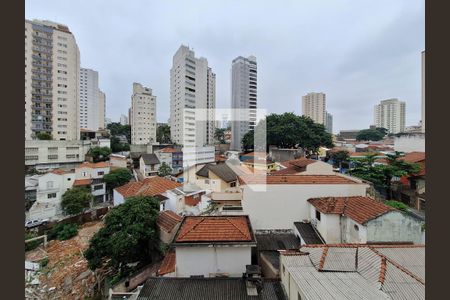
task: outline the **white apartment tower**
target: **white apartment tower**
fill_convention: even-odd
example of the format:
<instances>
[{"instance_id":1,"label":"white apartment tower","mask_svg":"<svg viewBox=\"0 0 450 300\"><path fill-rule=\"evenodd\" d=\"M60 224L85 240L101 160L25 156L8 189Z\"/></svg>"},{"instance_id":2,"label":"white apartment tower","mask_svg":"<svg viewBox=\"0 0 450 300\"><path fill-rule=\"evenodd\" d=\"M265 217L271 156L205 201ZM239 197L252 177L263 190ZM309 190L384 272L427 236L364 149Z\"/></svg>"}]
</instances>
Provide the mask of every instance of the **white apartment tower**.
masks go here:
<instances>
[{"instance_id":1,"label":"white apartment tower","mask_svg":"<svg viewBox=\"0 0 450 300\"><path fill-rule=\"evenodd\" d=\"M79 91L80 53L75 38L67 26L49 21L33 20L25 20L25 140L36 139L36 134L45 132L51 134L54 140L78 140L80 135L79 120Z\"/></svg>"},{"instance_id":2,"label":"white apartment tower","mask_svg":"<svg viewBox=\"0 0 450 300\"><path fill-rule=\"evenodd\" d=\"M156 142L156 96L152 95L152 89L145 87L138 83L133 83L133 94L131 98L131 118L130 122L131 128L131 144L136 145L144 145Z\"/></svg>"},{"instance_id":3,"label":"white apartment tower","mask_svg":"<svg viewBox=\"0 0 450 300\"><path fill-rule=\"evenodd\" d=\"M100 128L104 128L104 107L105 103L104 94L99 88L98 72L94 70L85 68L80 68L80 87L79 91L80 93L79 100L80 104L79 115L80 128L96 131ZM103 111L103 118L100 116Z\"/></svg>"},{"instance_id":4,"label":"white apartment tower","mask_svg":"<svg viewBox=\"0 0 450 300\"><path fill-rule=\"evenodd\" d=\"M405 128L405 102L402 102L394 98L381 101L379 105L375 105L374 110L374 122L376 127L380 127L388 129L388 132L394 134L404 132Z\"/></svg>"},{"instance_id":5,"label":"white apartment tower","mask_svg":"<svg viewBox=\"0 0 450 300\"><path fill-rule=\"evenodd\" d=\"M421 55L422 65L421 71L422 75L421 80L422 85L421 92L421 128L422 132L425 132L425 51L422 51Z\"/></svg>"},{"instance_id":6,"label":"white apartment tower","mask_svg":"<svg viewBox=\"0 0 450 300\"><path fill-rule=\"evenodd\" d=\"M212 144L214 140L215 116L214 112L215 106L215 76L208 64L207 59L202 57L196 59L194 51L183 45L182 44L173 57L173 63L170 73L170 117L171 137L172 141L185 147L200 147Z\"/></svg>"},{"instance_id":7,"label":"white apartment tower","mask_svg":"<svg viewBox=\"0 0 450 300\"><path fill-rule=\"evenodd\" d=\"M240 56L232 60L231 79L231 106L232 110L231 115L231 135L232 133L230 149L232 150L241 151L242 139L247 132L254 129L256 125L257 115L257 64L255 56L250 56L247 58Z\"/></svg>"},{"instance_id":8,"label":"white apartment tower","mask_svg":"<svg viewBox=\"0 0 450 300\"><path fill-rule=\"evenodd\" d=\"M105 93L99 90L99 128L103 129L106 128L105 118L106 112L106 97Z\"/></svg>"},{"instance_id":9,"label":"white apartment tower","mask_svg":"<svg viewBox=\"0 0 450 300\"><path fill-rule=\"evenodd\" d=\"M325 93L318 93L312 92L302 97L302 107L303 115L311 118L314 122L326 125L327 118L326 105L326 97Z\"/></svg>"}]
</instances>

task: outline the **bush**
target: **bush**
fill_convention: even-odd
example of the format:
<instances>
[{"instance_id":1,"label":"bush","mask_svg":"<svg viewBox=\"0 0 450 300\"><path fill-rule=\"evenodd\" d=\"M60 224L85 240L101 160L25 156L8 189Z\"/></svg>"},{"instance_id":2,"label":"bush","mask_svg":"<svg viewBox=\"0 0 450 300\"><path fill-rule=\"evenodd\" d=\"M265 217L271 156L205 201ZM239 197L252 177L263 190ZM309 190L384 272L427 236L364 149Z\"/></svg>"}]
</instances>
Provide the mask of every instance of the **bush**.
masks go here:
<instances>
[{"instance_id":1,"label":"bush","mask_svg":"<svg viewBox=\"0 0 450 300\"><path fill-rule=\"evenodd\" d=\"M385 204L394 208L402 211L406 211L408 210L408 206L401 202L393 200L388 200L390 201L386 201Z\"/></svg>"},{"instance_id":2,"label":"bush","mask_svg":"<svg viewBox=\"0 0 450 300\"><path fill-rule=\"evenodd\" d=\"M25 244L25 251L29 251L34 249L38 247L43 241L44 240L41 239L33 241L26 243ZM29 232L31 233L25 233L25 240L27 240L38 236L38 234L37 233L33 233Z\"/></svg>"},{"instance_id":3,"label":"bush","mask_svg":"<svg viewBox=\"0 0 450 300\"><path fill-rule=\"evenodd\" d=\"M77 235L78 231L78 226L75 224L69 223L71 224L62 224L60 223L53 227L48 233L48 239L50 240L55 239L62 240L66 240L71 238Z\"/></svg>"},{"instance_id":4,"label":"bush","mask_svg":"<svg viewBox=\"0 0 450 300\"><path fill-rule=\"evenodd\" d=\"M40 261L39 266L40 264L40 268L42 268L46 267L49 261L48 257L44 258L44 259Z\"/></svg>"}]
</instances>

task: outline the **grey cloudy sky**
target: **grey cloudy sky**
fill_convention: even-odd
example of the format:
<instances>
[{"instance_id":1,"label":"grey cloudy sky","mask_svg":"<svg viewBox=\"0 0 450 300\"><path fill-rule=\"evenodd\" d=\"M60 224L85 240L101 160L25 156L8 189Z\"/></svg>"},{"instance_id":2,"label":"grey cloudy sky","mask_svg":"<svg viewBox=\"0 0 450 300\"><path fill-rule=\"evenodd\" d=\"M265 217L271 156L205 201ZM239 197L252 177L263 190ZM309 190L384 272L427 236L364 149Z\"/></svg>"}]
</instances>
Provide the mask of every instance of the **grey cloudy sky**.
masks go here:
<instances>
[{"instance_id":1,"label":"grey cloudy sky","mask_svg":"<svg viewBox=\"0 0 450 300\"><path fill-rule=\"evenodd\" d=\"M420 121L421 69L421 52L424 48L424 0L329 0L301 1L169 0L131 0L127 1L109 0L72 1L68 0L26 0L26 19L46 19L68 25L74 34L81 52L81 66L99 71L101 89L107 94L107 116L116 121L129 110L133 82L139 82L151 88L157 97L157 120L165 123L169 116L169 72L174 54L182 43L193 48L197 56L205 56L216 75L217 108L230 107L230 75L231 61L238 56L256 55L258 63L258 107L275 113L290 112L301 114L301 96L312 91L327 93L327 110L334 116L334 130L366 128L373 123L373 106L382 99L397 98L406 102L406 125L415 125Z\"/></svg>"}]
</instances>

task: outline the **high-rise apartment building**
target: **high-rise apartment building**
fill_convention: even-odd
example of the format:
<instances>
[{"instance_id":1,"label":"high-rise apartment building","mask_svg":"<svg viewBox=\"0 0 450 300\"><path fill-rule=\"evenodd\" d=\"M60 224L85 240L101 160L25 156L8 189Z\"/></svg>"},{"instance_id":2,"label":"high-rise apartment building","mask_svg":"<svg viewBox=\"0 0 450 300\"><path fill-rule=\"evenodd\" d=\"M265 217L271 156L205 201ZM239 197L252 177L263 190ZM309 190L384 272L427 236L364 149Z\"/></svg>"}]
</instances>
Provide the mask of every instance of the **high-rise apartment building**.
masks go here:
<instances>
[{"instance_id":1,"label":"high-rise apartment building","mask_svg":"<svg viewBox=\"0 0 450 300\"><path fill-rule=\"evenodd\" d=\"M130 120L129 117L125 116L127 115L121 114L120 119L120 124L123 125L128 125L130 124Z\"/></svg>"},{"instance_id":2,"label":"high-rise apartment building","mask_svg":"<svg viewBox=\"0 0 450 300\"><path fill-rule=\"evenodd\" d=\"M331 114L328 112L326 112L326 121L325 123L326 131L331 134L333 133L333 118L332 114Z\"/></svg>"},{"instance_id":3,"label":"high-rise apartment building","mask_svg":"<svg viewBox=\"0 0 450 300\"><path fill-rule=\"evenodd\" d=\"M133 94L131 98L131 118L130 122L131 128L131 144L136 145L144 145L156 142L156 96L152 95L152 89L145 87L138 83L133 83Z\"/></svg>"},{"instance_id":4,"label":"high-rise apartment building","mask_svg":"<svg viewBox=\"0 0 450 300\"><path fill-rule=\"evenodd\" d=\"M379 105L375 105L374 110L374 122L376 127L380 127L388 129L388 132L394 134L404 132L405 128L405 102L402 102L394 98L381 101Z\"/></svg>"},{"instance_id":5,"label":"high-rise apartment building","mask_svg":"<svg viewBox=\"0 0 450 300\"><path fill-rule=\"evenodd\" d=\"M421 56L422 63L421 72L422 73L421 80L422 85L421 90L421 131L424 132L425 132L425 51L422 51Z\"/></svg>"},{"instance_id":6,"label":"high-rise apartment building","mask_svg":"<svg viewBox=\"0 0 450 300\"><path fill-rule=\"evenodd\" d=\"M326 97L325 93L318 93L312 92L302 97L302 109L303 115L311 118L315 122L321 124L326 124L327 115L326 110Z\"/></svg>"},{"instance_id":7,"label":"high-rise apartment building","mask_svg":"<svg viewBox=\"0 0 450 300\"><path fill-rule=\"evenodd\" d=\"M106 123L105 119L106 111L106 97L105 93L99 90L99 128L103 129L106 128Z\"/></svg>"},{"instance_id":8,"label":"high-rise apartment building","mask_svg":"<svg viewBox=\"0 0 450 300\"><path fill-rule=\"evenodd\" d=\"M255 128L257 119L257 64L255 56L250 56L247 58L240 56L232 60L231 77L231 106L232 110L231 115L231 142L230 149L233 150L240 151L242 147L242 139L246 133Z\"/></svg>"},{"instance_id":9,"label":"high-rise apartment building","mask_svg":"<svg viewBox=\"0 0 450 300\"><path fill-rule=\"evenodd\" d=\"M98 72L94 70L85 68L80 68L79 107L79 116L80 128L96 131L97 130L104 127L104 119L100 115L102 111L104 116L104 93L99 88Z\"/></svg>"},{"instance_id":10,"label":"high-rise apartment building","mask_svg":"<svg viewBox=\"0 0 450 300\"><path fill-rule=\"evenodd\" d=\"M80 138L79 117L79 91L80 53L75 38L67 26L49 21L33 20L25 20L25 140L36 139L36 134L45 132L51 134L55 140L76 140Z\"/></svg>"},{"instance_id":11,"label":"high-rise apartment building","mask_svg":"<svg viewBox=\"0 0 450 300\"><path fill-rule=\"evenodd\" d=\"M171 137L173 142L189 147L199 147L212 144L214 140L215 116L214 112L215 106L215 76L208 64L207 59L202 57L196 59L194 51L183 45L182 44L173 57L173 63L170 73L170 115Z\"/></svg>"}]
</instances>

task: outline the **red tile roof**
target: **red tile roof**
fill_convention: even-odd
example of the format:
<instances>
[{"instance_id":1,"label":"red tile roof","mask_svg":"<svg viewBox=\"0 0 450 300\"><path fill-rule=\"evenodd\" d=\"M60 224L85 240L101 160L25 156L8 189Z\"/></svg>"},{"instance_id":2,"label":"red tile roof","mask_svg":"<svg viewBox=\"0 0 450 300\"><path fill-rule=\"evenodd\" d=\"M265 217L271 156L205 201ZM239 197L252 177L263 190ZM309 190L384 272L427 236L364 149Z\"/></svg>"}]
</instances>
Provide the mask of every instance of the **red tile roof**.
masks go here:
<instances>
[{"instance_id":1,"label":"red tile roof","mask_svg":"<svg viewBox=\"0 0 450 300\"><path fill-rule=\"evenodd\" d=\"M426 156L425 157L425 152L411 152L406 154L404 154L406 155L398 159L403 160L406 162L415 163L421 162L425 162Z\"/></svg>"},{"instance_id":2,"label":"red tile roof","mask_svg":"<svg viewBox=\"0 0 450 300\"><path fill-rule=\"evenodd\" d=\"M289 175L296 174L302 172L302 170L297 167L293 166L291 166L280 170L274 171L269 174L273 175Z\"/></svg>"},{"instance_id":3,"label":"red tile roof","mask_svg":"<svg viewBox=\"0 0 450 300\"><path fill-rule=\"evenodd\" d=\"M73 173L73 171L61 169L53 169L55 170L51 170L49 173L57 174L58 175L62 175L70 173Z\"/></svg>"},{"instance_id":4,"label":"red tile roof","mask_svg":"<svg viewBox=\"0 0 450 300\"><path fill-rule=\"evenodd\" d=\"M169 210L164 211L160 212L157 220L157 224L160 228L160 229L170 233L174 228L177 224L181 222L183 218L174 212Z\"/></svg>"},{"instance_id":5,"label":"red tile roof","mask_svg":"<svg viewBox=\"0 0 450 300\"><path fill-rule=\"evenodd\" d=\"M289 164L292 165L302 168L305 167L310 164L318 162L318 160L315 160L302 157L303 158L301 158L294 160L288 161Z\"/></svg>"},{"instance_id":6,"label":"red tile roof","mask_svg":"<svg viewBox=\"0 0 450 300\"><path fill-rule=\"evenodd\" d=\"M248 216L189 216L184 218L184 220L180 227L175 239L175 243L181 243L186 242L193 243L198 242L202 243L207 242L250 242L254 241L249 222Z\"/></svg>"},{"instance_id":7,"label":"red tile roof","mask_svg":"<svg viewBox=\"0 0 450 300\"><path fill-rule=\"evenodd\" d=\"M159 177L150 177L152 178L147 178L141 181L135 182L131 182L127 184L120 187L116 188L116 191L120 193L125 198L136 196L155 196L178 187L182 186L182 184L165 178Z\"/></svg>"},{"instance_id":8,"label":"red tile roof","mask_svg":"<svg viewBox=\"0 0 450 300\"><path fill-rule=\"evenodd\" d=\"M169 147L165 148L164 148L159 151L163 153L167 153L182 152L179 150L177 150L173 148Z\"/></svg>"},{"instance_id":9,"label":"red tile roof","mask_svg":"<svg viewBox=\"0 0 450 300\"><path fill-rule=\"evenodd\" d=\"M253 175L243 175L238 177L240 185L251 184L360 184L360 182L352 180L342 176L336 175L268 175L266 176L258 174Z\"/></svg>"},{"instance_id":10,"label":"red tile roof","mask_svg":"<svg viewBox=\"0 0 450 300\"><path fill-rule=\"evenodd\" d=\"M77 167L79 168L84 168L82 167L91 168L106 168L110 166L110 163L108 162L100 162L96 163L84 162Z\"/></svg>"},{"instance_id":11,"label":"red tile roof","mask_svg":"<svg viewBox=\"0 0 450 300\"><path fill-rule=\"evenodd\" d=\"M176 256L175 251L171 250L165 256L157 272L157 275L161 276L167 274L175 272L176 260Z\"/></svg>"},{"instance_id":12,"label":"red tile roof","mask_svg":"<svg viewBox=\"0 0 450 300\"><path fill-rule=\"evenodd\" d=\"M341 214L350 218L360 224L364 224L369 221L378 217L386 213L394 210L393 208L371 198L360 196L354 196L352 197L332 197L312 198L308 200L317 210L325 214Z\"/></svg>"},{"instance_id":13,"label":"red tile roof","mask_svg":"<svg viewBox=\"0 0 450 300\"><path fill-rule=\"evenodd\" d=\"M92 183L92 179L90 178L88 179L78 179L74 181L73 186L83 186L90 185Z\"/></svg>"}]
</instances>

